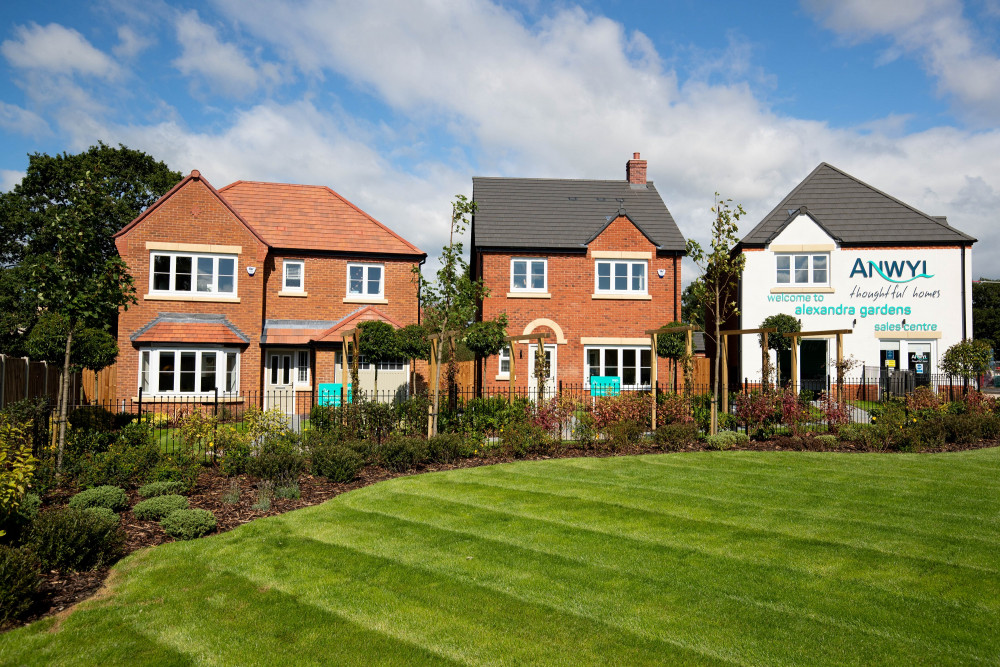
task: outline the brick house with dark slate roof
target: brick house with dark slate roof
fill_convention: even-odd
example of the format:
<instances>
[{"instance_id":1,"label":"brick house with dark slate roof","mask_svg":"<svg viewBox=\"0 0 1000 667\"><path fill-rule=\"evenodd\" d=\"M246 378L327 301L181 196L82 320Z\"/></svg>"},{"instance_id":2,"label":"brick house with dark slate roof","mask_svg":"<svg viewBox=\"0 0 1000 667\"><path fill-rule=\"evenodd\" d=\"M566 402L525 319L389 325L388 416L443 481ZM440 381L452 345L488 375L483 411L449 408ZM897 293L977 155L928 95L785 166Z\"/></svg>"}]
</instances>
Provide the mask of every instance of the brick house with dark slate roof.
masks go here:
<instances>
[{"instance_id":1,"label":"brick house with dark slate roof","mask_svg":"<svg viewBox=\"0 0 1000 667\"><path fill-rule=\"evenodd\" d=\"M933 375L939 373L939 358L948 347L972 335L971 302L971 249L976 239L949 225L945 217L931 216L829 164L821 163L746 235L736 247L746 256L746 266L738 292L741 321L728 323L731 328L756 328L769 315L784 313L799 318L805 331L854 330L844 337L844 353L865 365L866 378L897 376L905 386L930 384ZM824 389L836 376L834 339L830 334L802 339L799 349L797 382L808 389ZM729 384L760 381L761 356L756 338L739 341L732 337L728 358L741 360L733 365ZM786 352L780 364L784 380L791 369L790 353ZM860 367L851 374L861 376Z\"/></svg>"},{"instance_id":2,"label":"brick house with dark slate roof","mask_svg":"<svg viewBox=\"0 0 1000 667\"><path fill-rule=\"evenodd\" d=\"M341 334L365 319L380 319L397 327L418 321L418 300L410 273L427 255L328 187L238 181L217 191L195 170L116 235L116 245L136 281L138 303L119 315L118 401L135 400L139 392L156 401L186 401L220 394L225 401L257 401L262 394L302 397L322 383L341 382ZM406 386L407 364L387 364L379 373L379 390ZM369 388L373 368L361 366L361 388Z\"/></svg>"},{"instance_id":3,"label":"brick house with dark slate roof","mask_svg":"<svg viewBox=\"0 0 1000 667\"><path fill-rule=\"evenodd\" d=\"M510 321L508 332L513 335L548 332L545 350L550 363L550 388L565 384L588 387L590 376L620 376L623 387L648 387L650 382L649 338L643 332L681 318L681 262L686 242L651 180L646 180L646 163L637 153L627 162L625 180L588 180L474 177L473 199L477 205L471 227L473 277L481 277L491 293L482 306L482 318L491 319L505 311ZM534 366L535 345L520 343L515 346L515 381L518 387L535 389ZM483 360L478 371L485 387L501 388L509 381L509 353Z\"/></svg>"}]
</instances>

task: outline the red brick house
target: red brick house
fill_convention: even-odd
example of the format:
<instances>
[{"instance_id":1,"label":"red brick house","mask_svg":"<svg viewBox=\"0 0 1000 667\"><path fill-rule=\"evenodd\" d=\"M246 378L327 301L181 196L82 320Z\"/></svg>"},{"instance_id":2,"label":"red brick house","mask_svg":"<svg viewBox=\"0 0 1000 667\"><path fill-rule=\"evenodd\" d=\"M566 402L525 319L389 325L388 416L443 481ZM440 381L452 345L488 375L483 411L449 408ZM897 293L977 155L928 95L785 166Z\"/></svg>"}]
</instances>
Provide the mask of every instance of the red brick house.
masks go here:
<instances>
[{"instance_id":1,"label":"red brick house","mask_svg":"<svg viewBox=\"0 0 1000 667\"><path fill-rule=\"evenodd\" d=\"M622 181L474 177L473 198L478 207L472 222L472 277L481 277L491 293L482 306L482 318L491 319L506 311L511 335L549 332L545 350L550 364L550 389L562 382L588 388L591 376L617 376L625 389L650 386L649 337L643 332L680 319L681 295L681 262L686 242L652 182L646 180L646 163L637 153L626 163L626 178ZM535 346L526 342L515 345L515 383L534 390ZM479 371L485 388L505 386L509 378L509 352L484 360Z\"/></svg>"},{"instance_id":2,"label":"red brick house","mask_svg":"<svg viewBox=\"0 0 1000 667\"><path fill-rule=\"evenodd\" d=\"M135 279L138 303L119 315L118 401L136 400L139 393L155 401L191 401L219 394L225 402L259 402L264 395L311 396L320 383L341 382L341 334L363 319L381 319L400 327L418 320L418 301L410 270L425 260L425 253L327 187L239 181L217 190L196 170L115 235L117 247ZM379 390L406 386L407 366L402 360L379 371ZM362 363L362 389L373 370Z\"/></svg>"}]
</instances>

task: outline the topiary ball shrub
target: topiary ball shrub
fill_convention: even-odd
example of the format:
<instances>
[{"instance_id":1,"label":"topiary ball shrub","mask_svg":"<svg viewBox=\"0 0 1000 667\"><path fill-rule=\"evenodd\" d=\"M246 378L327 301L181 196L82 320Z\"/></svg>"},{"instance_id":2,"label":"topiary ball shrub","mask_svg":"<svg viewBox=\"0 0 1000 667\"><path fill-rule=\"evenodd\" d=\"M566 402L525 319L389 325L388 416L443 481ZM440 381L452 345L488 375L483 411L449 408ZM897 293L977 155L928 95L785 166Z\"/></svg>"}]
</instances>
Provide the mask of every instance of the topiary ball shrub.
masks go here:
<instances>
[{"instance_id":1,"label":"topiary ball shrub","mask_svg":"<svg viewBox=\"0 0 1000 667\"><path fill-rule=\"evenodd\" d=\"M113 521L104 514L90 510L64 508L41 512L35 520L25 542L35 553L44 568L66 571L91 569L113 563L122 555L126 537L116 517Z\"/></svg>"},{"instance_id":2,"label":"topiary ball shrub","mask_svg":"<svg viewBox=\"0 0 1000 667\"><path fill-rule=\"evenodd\" d=\"M202 509L178 509L165 516L160 523L164 530L168 535L177 539L188 540L200 537L214 530L216 526L216 520L212 512Z\"/></svg>"},{"instance_id":3,"label":"topiary ball shrub","mask_svg":"<svg viewBox=\"0 0 1000 667\"><path fill-rule=\"evenodd\" d=\"M38 590L41 580L38 560L30 550L0 545L0 628L22 616L31 605L33 597Z\"/></svg>"},{"instance_id":4,"label":"topiary ball shrub","mask_svg":"<svg viewBox=\"0 0 1000 667\"><path fill-rule=\"evenodd\" d=\"M710 435L705 438L706 445L709 449L718 450L728 450L735 447L749 444L749 437L743 433L731 431L721 431L715 435Z\"/></svg>"},{"instance_id":5,"label":"topiary ball shrub","mask_svg":"<svg viewBox=\"0 0 1000 667\"><path fill-rule=\"evenodd\" d=\"M174 511L188 508L188 499L180 495L173 494L153 497L138 503L132 508L133 513L139 520L158 521L170 513Z\"/></svg>"},{"instance_id":6,"label":"topiary ball shrub","mask_svg":"<svg viewBox=\"0 0 1000 667\"><path fill-rule=\"evenodd\" d=\"M100 517L104 520L110 523L116 523L120 520L120 516L111 509L104 507L89 507L84 509L84 511L94 514Z\"/></svg>"},{"instance_id":7,"label":"topiary ball shrub","mask_svg":"<svg viewBox=\"0 0 1000 667\"><path fill-rule=\"evenodd\" d=\"M129 504L128 497L124 490L117 486L105 485L85 490L73 496L69 502L69 506L76 509L85 509L93 507L101 507L116 511L125 510Z\"/></svg>"},{"instance_id":8,"label":"topiary ball shrub","mask_svg":"<svg viewBox=\"0 0 1000 667\"><path fill-rule=\"evenodd\" d=\"M145 499L161 496L180 494L185 490L186 486L182 481L160 481L150 483L140 487L138 491L139 495Z\"/></svg>"},{"instance_id":9,"label":"topiary ball shrub","mask_svg":"<svg viewBox=\"0 0 1000 667\"><path fill-rule=\"evenodd\" d=\"M364 457L359 453L347 447L339 445L324 445L312 449L311 470L312 474L325 477L330 481L336 483L344 483L353 481L364 464Z\"/></svg>"}]
</instances>

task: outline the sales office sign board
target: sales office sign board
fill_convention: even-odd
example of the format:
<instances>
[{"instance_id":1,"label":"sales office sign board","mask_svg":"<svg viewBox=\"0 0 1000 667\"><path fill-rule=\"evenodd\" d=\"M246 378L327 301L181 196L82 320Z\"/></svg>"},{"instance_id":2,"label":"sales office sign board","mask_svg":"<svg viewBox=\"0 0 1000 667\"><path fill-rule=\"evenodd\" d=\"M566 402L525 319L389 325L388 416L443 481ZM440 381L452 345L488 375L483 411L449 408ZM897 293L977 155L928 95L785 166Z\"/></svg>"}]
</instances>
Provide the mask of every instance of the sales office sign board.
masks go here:
<instances>
[{"instance_id":1,"label":"sales office sign board","mask_svg":"<svg viewBox=\"0 0 1000 667\"><path fill-rule=\"evenodd\" d=\"M944 322L960 320L962 304L960 296L961 257L959 249L915 249L883 251L835 251L830 253L830 273L832 292L819 288L814 292L781 293L780 286L767 295L769 315L778 312L792 314L802 320L804 329L848 328L855 318L860 326L867 321L875 332L936 332L944 329ZM807 289L809 285L787 285Z\"/></svg>"}]
</instances>

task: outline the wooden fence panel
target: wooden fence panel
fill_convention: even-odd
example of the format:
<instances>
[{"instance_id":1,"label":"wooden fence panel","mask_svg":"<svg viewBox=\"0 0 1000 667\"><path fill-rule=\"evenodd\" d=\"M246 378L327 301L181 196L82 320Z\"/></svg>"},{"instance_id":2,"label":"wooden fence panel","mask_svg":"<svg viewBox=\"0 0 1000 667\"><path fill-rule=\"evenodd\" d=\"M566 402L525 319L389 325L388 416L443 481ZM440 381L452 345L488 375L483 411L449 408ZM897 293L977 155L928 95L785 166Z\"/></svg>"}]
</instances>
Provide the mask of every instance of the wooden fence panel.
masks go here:
<instances>
[{"instance_id":1,"label":"wooden fence panel","mask_svg":"<svg viewBox=\"0 0 1000 667\"><path fill-rule=\"evenodd\" d=\"M117 377L117 366L112 366L97 372L83 369L80 385L80 397L82 403L105 403L112 402L116 399Z\"/></svg>"},{"instance_id":2,"label":"wooden fence panel","mask_svg":"<svg viewBox=\"0 0 1000 667\"><path fill-rule=\"evenodd\" d=\"M0 355L0 367L3 373L2 382L2 406L24 399L26 395L27 365L25 360L21 358Z\"/></svg>"}]
</instances>

